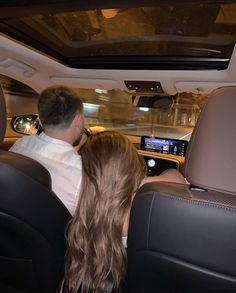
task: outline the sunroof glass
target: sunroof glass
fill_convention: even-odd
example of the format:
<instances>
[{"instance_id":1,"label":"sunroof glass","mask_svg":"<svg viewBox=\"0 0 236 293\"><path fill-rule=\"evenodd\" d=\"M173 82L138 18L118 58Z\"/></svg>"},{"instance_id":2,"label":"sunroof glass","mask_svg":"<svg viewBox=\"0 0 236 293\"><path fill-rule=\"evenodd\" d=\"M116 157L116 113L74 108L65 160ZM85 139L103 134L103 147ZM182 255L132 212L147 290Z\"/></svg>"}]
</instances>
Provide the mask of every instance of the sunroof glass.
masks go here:
<instances>
[{"instance_id":1,"label":"sunroof glass","mask_svg":"<svg viewBox=\"0 0 236 293\"><path fill-rule=\"evenodd\" d=\"M236 4L185 4L179 5L161 5L153 7L142 7L122 9L109 9L82 11L77 11L62 13L35 15L24 17L6 19L2 22L15 31L15 34L30 40L29 44L34 47L47 53L52 52L66 58L90 57L99 56L184 56L224 58L230 58L235 44L236 20Z\"/></svg>"}]
</instances>

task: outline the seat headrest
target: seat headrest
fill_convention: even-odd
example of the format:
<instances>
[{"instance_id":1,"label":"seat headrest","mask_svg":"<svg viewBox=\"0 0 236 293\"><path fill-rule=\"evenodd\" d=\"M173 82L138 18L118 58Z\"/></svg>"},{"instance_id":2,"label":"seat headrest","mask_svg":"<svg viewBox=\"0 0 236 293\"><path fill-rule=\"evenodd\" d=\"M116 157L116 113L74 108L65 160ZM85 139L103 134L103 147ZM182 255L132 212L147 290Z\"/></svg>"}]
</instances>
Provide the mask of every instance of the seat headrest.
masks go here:
<instances>
[{"instance_id":1,"label":"seat headrest","mask_svg":"<svg viewBox=\"0 0 236 293\"><path fill-rule=\"evenodd\" d=\"M51 189L51 177L49 171L36 161L30 158L17 153L12 152L8 151L4 151L0 150L0 169L1 167L0 175L2 172L4 173L8 172L10 174L8 174L12 179L14 181L16 174L19 173L19 172L28 176L37 182L43 185L49 189Z\"/></svg>"},{"instance_id":2,"label":"seat headrest","mask_svg":"<svg viewBox=\"0 0 236 293\"><path fill-rule=\"evenodd\" d=\"M235 178L236 166L236 111L236 87L230 87L226 88L222 88L215 91L211 94L205 106L200 115L192 135L188 148L185 160L184 169L184 173L188 181L193 185L201 188L214 190L232 194L236 194L236 182Z\"/></svg>"}]
</instances>

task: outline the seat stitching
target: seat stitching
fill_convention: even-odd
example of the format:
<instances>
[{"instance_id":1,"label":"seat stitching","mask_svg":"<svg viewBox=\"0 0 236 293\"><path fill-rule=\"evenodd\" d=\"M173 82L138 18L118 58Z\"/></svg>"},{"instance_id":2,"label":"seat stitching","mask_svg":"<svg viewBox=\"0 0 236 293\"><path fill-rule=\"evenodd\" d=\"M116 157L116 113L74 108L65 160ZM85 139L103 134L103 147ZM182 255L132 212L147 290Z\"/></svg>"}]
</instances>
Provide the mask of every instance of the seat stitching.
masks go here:
<instances>
[{"instance_id":1,"label":"seat stitching","mask_svg":"<svg viewBox=\"0 0 236 293\"><path fill-rule=\"evenodd\" d=\"M182 198L175 196L177 195L169 194L165 194L163 191L161 195L159 192L158 196L165 197L166 197L172 200L177 200L186 202L191 203L196 205L200 205L204 206L213 207L220 209L223 209L229 211L236 212L236 207L229 206L222 204L218 204L210 202L206 202L202 200L196 199L197 200Z\"/></svg>"},{"instance_id":2,"label":"seat stitching","mask_svg":"<svg viewBox=\"0 0 236 293\"><path fill-rule=\"evenodd\" d=\"M149 211L148 219L148 223L147 236L147 241L146 245L147 243L147 249L149 245L149 240L150 234L149 236L150 232L149 234L150 230L150 224L151 220L152 208L154 201L155 197L154 195L154 191L153 194L152 199Z\"/></svg>"}]
</instances>

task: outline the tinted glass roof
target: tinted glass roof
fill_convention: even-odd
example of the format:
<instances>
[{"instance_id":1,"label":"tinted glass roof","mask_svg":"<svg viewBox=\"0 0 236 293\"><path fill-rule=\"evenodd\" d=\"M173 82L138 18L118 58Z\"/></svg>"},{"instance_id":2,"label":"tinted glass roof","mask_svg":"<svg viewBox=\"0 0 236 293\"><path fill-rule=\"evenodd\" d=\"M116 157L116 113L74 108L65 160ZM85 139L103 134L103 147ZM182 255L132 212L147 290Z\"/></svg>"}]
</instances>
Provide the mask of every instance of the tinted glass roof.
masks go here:
<instances>
[{"instance_id":1,"label":"tinted glass roof","mask_svg":"<svg viewBox=\"0 0 236 293\"><path fill-rule=\"evenodd\" d=\"M236 3L221 4L217 3L207 3L209 4L185 3L178 5L163 4L156 6L105 9L81 11L81 10L67 12L35 14L21 17L9 17L1 20L1 31L51 56L72 67L99 68L118 68L185 69L191 68L200 69L218 68L223 69L227 67L230 58L235 44L236 22Z\"/></svg>"}]
</instances>

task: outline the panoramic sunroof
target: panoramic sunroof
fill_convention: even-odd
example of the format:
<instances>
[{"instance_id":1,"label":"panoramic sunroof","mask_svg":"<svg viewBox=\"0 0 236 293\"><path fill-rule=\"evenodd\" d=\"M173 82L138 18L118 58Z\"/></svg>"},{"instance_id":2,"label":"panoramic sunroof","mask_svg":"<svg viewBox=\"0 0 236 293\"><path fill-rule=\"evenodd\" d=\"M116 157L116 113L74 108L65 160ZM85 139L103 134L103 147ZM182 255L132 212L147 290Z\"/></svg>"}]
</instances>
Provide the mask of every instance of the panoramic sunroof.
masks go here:
<instances>
[{"instance_id":1,"label":"panoramic sunroof","mask_svg":"<svg viewBox=\"0 0 236 293\"><path fill-rule=\"evenodd\" d=\"M227 68L235 43L236 21L236 4L193 4L185 3L180 5L161 5L153 7L145 7L106 9L83 11L76 11L61 13L39 14L3 19L1 21L1 31L59 60L68 66L82 68L96 68L179 69L222 69Z\"/></svg>"}]
</instances>

